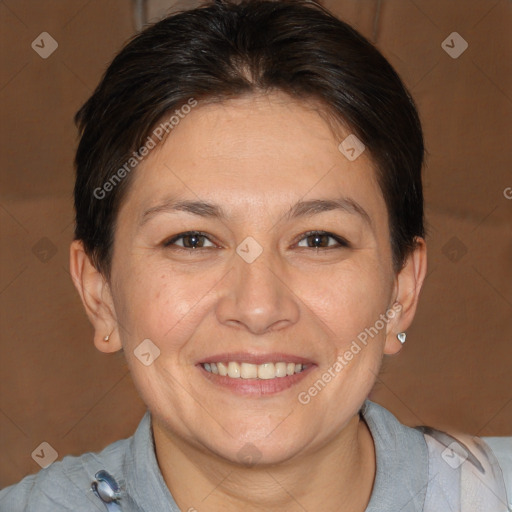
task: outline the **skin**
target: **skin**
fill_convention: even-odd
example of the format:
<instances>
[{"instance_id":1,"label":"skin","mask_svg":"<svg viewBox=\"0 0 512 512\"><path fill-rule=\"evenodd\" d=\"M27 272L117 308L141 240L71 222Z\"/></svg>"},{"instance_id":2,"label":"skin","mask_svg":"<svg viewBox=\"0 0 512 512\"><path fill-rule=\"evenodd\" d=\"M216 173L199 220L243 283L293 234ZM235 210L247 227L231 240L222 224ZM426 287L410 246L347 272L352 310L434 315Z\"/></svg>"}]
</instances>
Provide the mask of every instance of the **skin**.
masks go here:
<instances>
[{"instance_id":1,"label":"skin","mask_svg":"<svg viewBox=\"0 0 512 512\"><path fill-rule=\"evenodd\" d=\"M151 412L157 458L165 481L181 510L216 511L289 511L318 510L319 502L325 511L364 511L370 498L375 472L375 452L371 434L357 413L373 386L384 354L396 354L402 346L395 336L411 325L426 270L426 246L422 238L399 274L393 271L386 206L367 150L351 163L337 148L349 131L337 136L315 107L277 92L195 107L174 129L168 138L141 163L121 208L114 243L111 280L107 282L85 254L80 240L72 243L70 251L71 274L95 330L95 346L104 353L123 349L136 387ZM287 390L268 396L242 397L210 383L195 364L213 354L233 351L260 353L284 352L306 357L317 365L301 382ZM364 329L372 325L397 302L402 310L305 406L298 401L298 394L313 385ZM171 195L216 203L225 210L226 219L205 218L182 211L158 213L139 228L142 213ZM298 200L338 198L342 196L357 202L368 213L369 223L358 214L335 210L288 220L286 214ZM206 249L183 249L190 238L165 248L162 243L187 230L205 231L209 238L198 240ZM160 349L160 356L149 366L142 365L132 351L147 337ZM238 245L250 235L264 250L254 262L248 263L235 252ZM326 231L349 240L350 247L337 247L336 239L303 238L309 230ZM258 464L248 467L241 462L239 452L248 444L259 456Z\"/></svg>"}]
</instances>

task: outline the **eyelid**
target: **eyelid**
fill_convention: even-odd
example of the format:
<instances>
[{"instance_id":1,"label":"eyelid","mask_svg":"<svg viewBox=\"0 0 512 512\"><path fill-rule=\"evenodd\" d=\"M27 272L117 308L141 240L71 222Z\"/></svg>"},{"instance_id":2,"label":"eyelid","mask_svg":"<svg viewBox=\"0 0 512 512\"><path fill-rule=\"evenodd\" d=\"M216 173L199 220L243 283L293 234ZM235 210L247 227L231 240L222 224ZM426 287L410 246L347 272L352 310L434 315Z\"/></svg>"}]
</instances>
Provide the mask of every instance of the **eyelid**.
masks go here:
<instances>
[{"instance_id":1,"label":"eyelid","mask_svg":"<svg viewBox=\"0 0 512 512\"><path fill-rule=\"evenodd\" d=\"M322 230L312 230L301 234L296 243L298 243L310 236L316 235L327 236L334 239L338 244L338 245L321 248L307 247L300 247L306 249L312 249L323 250L341 248L350 248L351 246L350 242L344 238L331 232L326 231Z\"/></svg>"},{"instance_id":2,"label":"eyelid","mask_svg":"<svg viewBox=\"0 0 512 512\"><path fill-rule=\"evenodd\" d=\"M331 232L320 230L311 230L304 233L300 234L294 243L295 245L311 236L316 235L327 236L335 240L338 245L323 247L299 247L302 249L312 249L323 250L341 248L350 248L351 246L350 242L344 238ZM165 240L162 244L165 247L169 247L174 246L177 250L194 251L198 252L203 249L212 249L212 247L201 247L194 249L174 245L176 241L187 236L197 235L198 236L202 236L213 244L219 246L210 238L212 237L208 233L196 230L190 230L185 232L179 233Z\"/></svg>"},{"instance_id":3,"label":"eyelid","mask_svg":"<svg viewBox=\"0 0 512 512\"><path fill-rule=\"evenodd\" d=\"M203 236L213 244L218 245L213 241L212 241L209 234L201 231L195 230L191 230L179 233L167 239L162 242L163 247L168 247L175 246L173 247L179 250L194 251L199 251L202 249L210 249L213 247L203 247L192 249L186 247L182 247L177 245L174 245L176 241L187 236L191 236L194 235L199 236Z\"/></svg>"}]
</instances>

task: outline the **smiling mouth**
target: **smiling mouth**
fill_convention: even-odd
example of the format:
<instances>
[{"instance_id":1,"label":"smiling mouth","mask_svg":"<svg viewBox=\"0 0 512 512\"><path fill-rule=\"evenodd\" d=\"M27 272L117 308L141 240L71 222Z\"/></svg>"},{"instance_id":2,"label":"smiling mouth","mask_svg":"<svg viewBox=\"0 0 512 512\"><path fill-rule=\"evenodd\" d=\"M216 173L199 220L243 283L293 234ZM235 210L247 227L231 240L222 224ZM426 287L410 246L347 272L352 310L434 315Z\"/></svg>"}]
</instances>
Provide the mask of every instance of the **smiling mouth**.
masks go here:
<instances>
[{"instance_id":1,"label":"smiling mouth","mask_svg":"<svg viewBox=\"0 0 512 512\"><path fill-rule=\"evenodd\" d=\"M250 379L267 380L291 376L302 372L307 369L309 365L305 364L289 362L269 362L261 364L255 364L244 362L231 361L227 362L219 362L201 363L201 366L209 373L235 379Z\"/></svg>"}]
</instances>

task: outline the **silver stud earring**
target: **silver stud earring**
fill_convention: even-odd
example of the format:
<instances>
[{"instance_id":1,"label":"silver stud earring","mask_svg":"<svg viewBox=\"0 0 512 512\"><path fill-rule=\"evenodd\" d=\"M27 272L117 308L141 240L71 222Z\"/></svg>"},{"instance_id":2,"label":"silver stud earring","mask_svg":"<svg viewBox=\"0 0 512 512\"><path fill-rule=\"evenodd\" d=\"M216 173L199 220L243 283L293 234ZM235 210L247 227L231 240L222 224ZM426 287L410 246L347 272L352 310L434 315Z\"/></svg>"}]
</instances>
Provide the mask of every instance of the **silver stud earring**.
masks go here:
<instances>
[{"instance_id":1,"label":"silver stud earring","mask_svg":"<svg viewBox=\"0 0 512 512\"><path fill-rule=\"evenodd\" d=\"M402 332L397 334L397 337L401 344L404 344L406 340L406 333L404 332Z\"/></svg>"},{"instance_id":2,"label":"silver stud earring","mask_svg":"<svg viewBox=\"0 0 512 512\"><path fill-rule=\"evenodd\" d=\"M107 342L109 341L110 337L113 332L113 330L111 333L103 338L104 341Z\"/></svg>"}]
</instances>

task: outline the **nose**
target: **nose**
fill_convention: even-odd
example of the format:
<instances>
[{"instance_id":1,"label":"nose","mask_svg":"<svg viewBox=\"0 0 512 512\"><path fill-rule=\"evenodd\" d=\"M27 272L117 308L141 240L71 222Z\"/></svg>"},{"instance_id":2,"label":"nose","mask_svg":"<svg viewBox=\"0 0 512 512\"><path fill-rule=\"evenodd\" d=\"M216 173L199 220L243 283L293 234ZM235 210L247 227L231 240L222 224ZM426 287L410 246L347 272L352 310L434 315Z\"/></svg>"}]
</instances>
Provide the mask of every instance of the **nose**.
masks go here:
<instances>
[{"instance_id":1,"label":"nose","mask_svg":"<svg viewBox=\"0 0 512 512\"><path fill-rule=\"evenodd\" d=\"M263 250L262 254L250 264L235 254L234 266L225 279L217 302L216 311L218 321L222 324L246 329L253 334L260 334L285 328L294 324L298 321L300 313L299 298L294 294L283 264L276 255L267 250Z\"/></svg>"}]
</instances>

